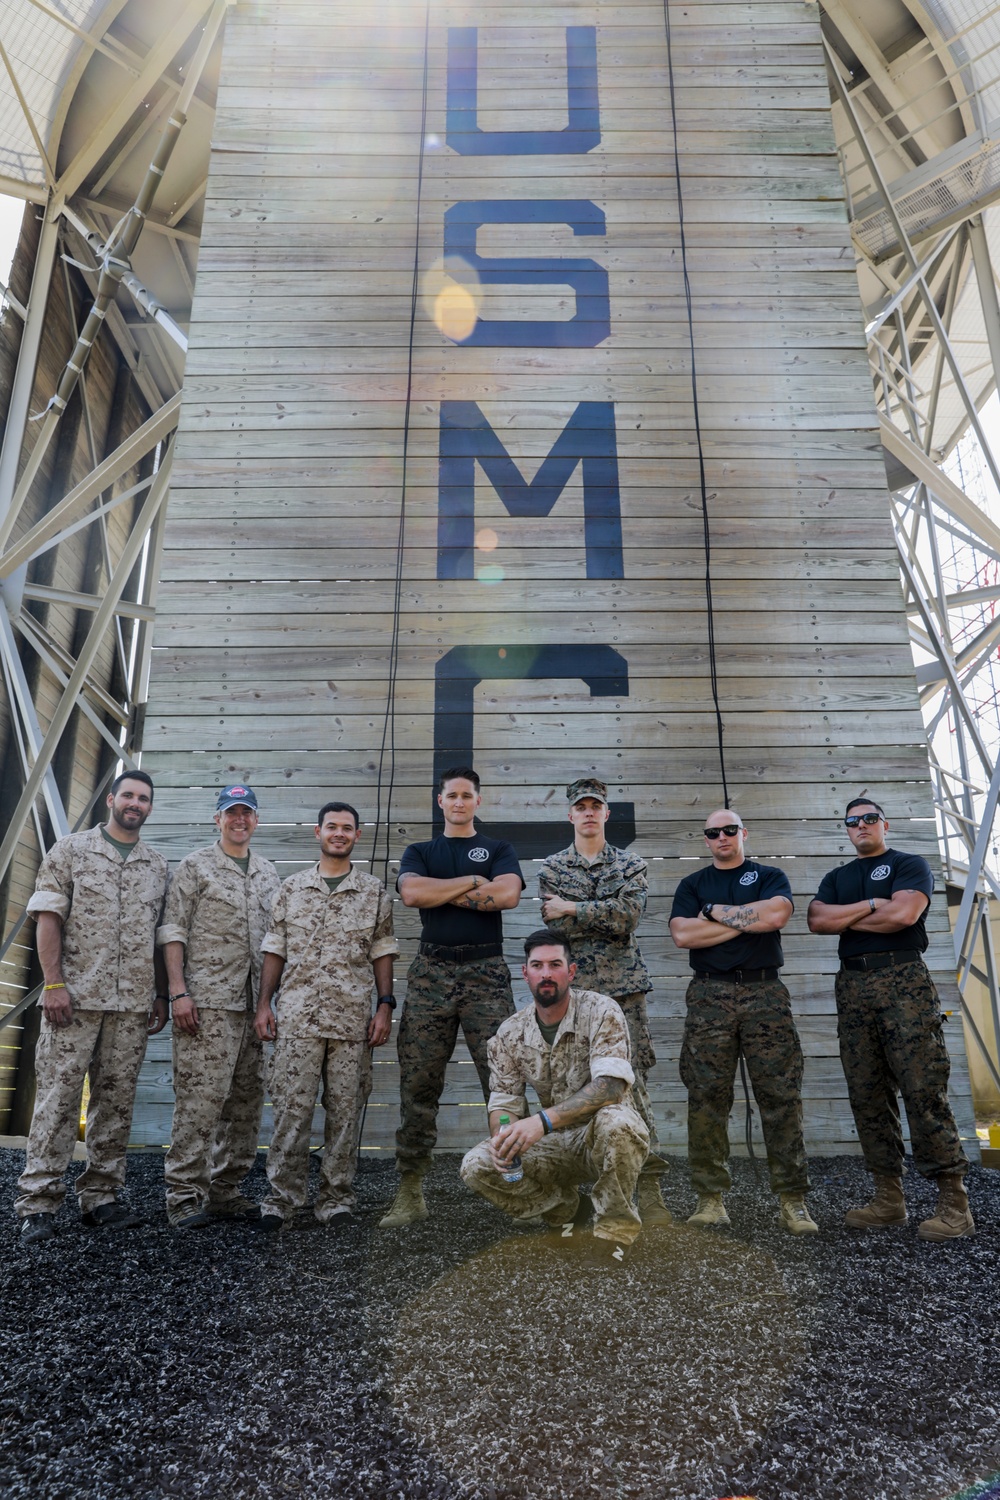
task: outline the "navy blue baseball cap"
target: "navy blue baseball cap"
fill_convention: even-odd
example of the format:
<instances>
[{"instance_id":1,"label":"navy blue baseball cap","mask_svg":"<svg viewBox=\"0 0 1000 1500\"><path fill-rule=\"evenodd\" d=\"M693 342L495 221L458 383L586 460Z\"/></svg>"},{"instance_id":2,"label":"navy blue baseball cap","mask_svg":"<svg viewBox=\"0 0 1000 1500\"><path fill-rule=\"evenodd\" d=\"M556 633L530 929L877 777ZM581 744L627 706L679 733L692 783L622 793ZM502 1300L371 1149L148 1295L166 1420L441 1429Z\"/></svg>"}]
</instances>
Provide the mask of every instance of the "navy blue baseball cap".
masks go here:
<instances>
[{"instance_id":1,"label":"navy blue baseball cap","mask_svg":"<svg viewBox=\"0 0 1000 1500\"><path fill-rule=\"evenodd\" d=\"M216 811L220 812L238 805L245 806L256 812L259 808L256 796L252 789L242 784L233 784L223 788L217 796Z\"/></svg>"}]
</instances>

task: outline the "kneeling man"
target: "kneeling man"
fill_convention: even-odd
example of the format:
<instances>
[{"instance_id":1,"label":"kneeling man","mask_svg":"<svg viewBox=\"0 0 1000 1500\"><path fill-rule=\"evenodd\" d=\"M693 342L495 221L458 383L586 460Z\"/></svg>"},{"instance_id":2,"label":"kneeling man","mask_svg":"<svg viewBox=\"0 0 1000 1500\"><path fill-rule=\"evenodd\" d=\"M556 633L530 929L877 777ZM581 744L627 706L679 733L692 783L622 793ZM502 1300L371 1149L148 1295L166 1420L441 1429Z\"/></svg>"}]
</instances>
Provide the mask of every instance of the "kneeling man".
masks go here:
<instances>
[{"instance_id":1,"label":"kneeling man","mask_svg":"<svg viewBox=\"0 0 1000 1500\"><path fill-rule=\"evenodd\" d=\"M491 1091L489 1100L490 1138L468 1152L460 1172L468 1186L516 1218L529 1219L541 1215L552 1228L563 1226L563 1239L573 1240L572 1222L579 1205L578 1184L591 1181L595 1220L588 1256L595 1264L619 1265L642 1225L632 1201L648 1147L648 1132L632 1101L633 1068L630 1061L628 1030L619 1005L607 995L571 988L576 972L567 940L544 928L526 938L523 974L535 1002L506 1020L488 1044ZM542 1104L538 1113L529 1116L525 1085L530 1084ZM509 1181L517 1157L522 1159L523 1177ZM500 1127L501 1114L511 1116L511 1124Z\"/></svg>"}]
</instances>

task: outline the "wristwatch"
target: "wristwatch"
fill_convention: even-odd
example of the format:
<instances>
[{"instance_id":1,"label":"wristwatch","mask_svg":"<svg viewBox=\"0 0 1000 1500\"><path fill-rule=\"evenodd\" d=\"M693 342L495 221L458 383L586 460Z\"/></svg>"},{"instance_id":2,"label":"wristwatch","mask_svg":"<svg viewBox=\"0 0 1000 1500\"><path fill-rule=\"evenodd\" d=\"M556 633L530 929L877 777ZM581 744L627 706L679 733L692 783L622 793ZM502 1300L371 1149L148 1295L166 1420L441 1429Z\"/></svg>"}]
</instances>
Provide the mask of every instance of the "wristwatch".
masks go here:
<instances>
[{"instance_id":1,"label":"wristwatch","mask_svg":"<svg viewBox=\"0 0 1000 1500\"><path fill-rule=\"evenodd\" d=\"M387 1004L394 1012L397 1006L397 1002L393 994L389 994L387 995L380 995L377 1002L379 1005L383 1004Z\"/></svg>"},{"instance_id":2,"label":"wristwatch","mask_svg":"<svg viewBox=\"0 0 1000 1500\"><path fill-rule=\"evenodd\" d=\"M712 910L715 903L707 902L701 907L700 915L707 920L714 920L712 916Z\"/></svg>"}]
</instances>

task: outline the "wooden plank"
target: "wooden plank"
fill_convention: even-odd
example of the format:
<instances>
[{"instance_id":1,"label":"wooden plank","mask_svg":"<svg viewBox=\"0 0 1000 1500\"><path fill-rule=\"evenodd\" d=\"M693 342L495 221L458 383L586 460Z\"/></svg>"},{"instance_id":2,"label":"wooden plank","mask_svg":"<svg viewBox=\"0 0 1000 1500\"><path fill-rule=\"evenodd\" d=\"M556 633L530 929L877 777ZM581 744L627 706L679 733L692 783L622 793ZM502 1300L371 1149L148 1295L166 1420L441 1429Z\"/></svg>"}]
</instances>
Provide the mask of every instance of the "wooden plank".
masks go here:
<instances>
[{"instance_id":1,"label":"wooden plank","mask_svg":"<svg viewBox=\"0 0 1000 1500\"><path fill-rule=\"evenodd\" d=\"M319 693L334 692L348 683L354 685L387 680L382 671L386 665L356 647L249 648L236 654L207 638L189 648L160 646L156 648L157 700L165 709L196 701L205 683L229 684L238 697L245 681L256 691L264 684L278 683L293 692L299 680L314 685ZM904 685L912 669L912 656L905 640L885 646L871 641L855 641L837 646L789 642L776 649L752 641L730 643L726 653L722 680L735 692L740 678L766 672L768 682L781 675L802 678L802 690L808 692L825 678L852 677L861 685L868 674L885 680L888 674L901 675ZM631 677L652 683L704 677L709 663L708 644L683 642L668 647L629 644L627 656ZM433 681L435 665L444 654L444 646L419 647L402 647L396 662L397 691L403 691L407 682ZM532 683L522 682L517 691L532 695ZM926 770L926 758L921 748L920 771ZM288 706L279 696L279 713ZM268 696L278 690L268 685Z\"/></svg>"},{"instance_id":2,"label":"wooden plank","mask_svg":"<svg viewBox=\"0 0 1000 1500\"><path fill-rule=\"evenodd\" d=\"M374 542L384 535L386 525L398 525L402 494L401 484L353 486L339 464L328 477L342 483L285 488L242 488L240 483L208 488L187 483L171 492L171 543L180 546L221 545L236 530L249 546L270 539L275 517L282 516L297 544L314 547L329 542L345 522L370 528ZM873 550L881 554L888 546L877 534L882 514L882 537L886 536L885 496L869 486L832 492L813 486L796 488L776 486L755 493L742 486L707 493L712 536L723 544L736 545L757 526L764 547L802 535L833 549L857 538L859 521L874 522ZM703 521L701 496L689 488L669 489L655 483L656 471L651 465L621 467L620 472L629 482L621 486L622 521L643 547L676 533L683 541ZM541 547L565 543L562 521L583 516L583 497L574 475L557 504L557 517L531 517L532 532ZM406 484L406 537L426 534L438 517L438 487ZM481 505L497 495L482 472L476 473L476 496Z\"/></svg>"},{"instance_id":3,"label":"wooden plank","mask_svg":"<svg viewBox=\"0 0 1000 1500\"><path fill-rule=\"evenodd\" d=\"M922 743L923 725L915 706L907 715L893 709L861 715L850 711L725 713L726 739L731 748L829 745L835 757L848 745L891 746ZM367 755L379 738L370 716L339 714L325 724L312 715L284 715L233 716L245 748L270 749L294 744L297 752L359 745ZM517 750L520 760L532 749L540 752L579 748L580 726L573 715L531 713L518 716L487 709L476 714L476 727L484 742L497 749ZM672 713L636 716L629 739L629 753L644 748L655 754L666 740L675 748L703 749L713 744L715 720L706 688L694 706ZM147 718L146 743L150 749L166 748L162 741L184 744L190 750L215 748L219 739L226 737L227 714L169 717L152 713ZM433 712L407 716L408 751L427 753L433 742ZM592 710L597 744L620 742L621 733L608 732L615 716Z\"/></svg>"},{"instance_id":4,"label":"wooden plank","mask_svg":"<svg viewBox=\"0 0 1000 1500\"><path fill-rule=\"evenodd\" d=\"M346 751L325 747L305 751L299 743L274 750L239 744L243 737L234 714L224 744L195 752L165 727L155 761L157 782L163 786L193 787L242 779L256 786L314 790L343 783L362 789L375 787L379 777L378 738ZM909 745L873 746L816 745L741 746L726 735L726 760L730 775L749 786L759 786L765 773L796 785L836 782L853 793L859 781L881 788L899 777L919 784L926 767L926 746L916 737ZM522 752L516 759L521 783L513 796L526 797L538 786L543 800L582 773L609 776L616 792L646 802L652 788L668 789L685 777L712 778L718 767L718 749L707 732L700 744L659 746L648 752L629 747L627 776L611 775L605 762L625 757L618 749L556 747ZM429 788L433 777L425 750L401 749L392 758L395 785ZM511 758L506 750L487 744L477 748L476 760L485 786L499 790L511 776ZM875 765L882 773L877 782L871 779ZM715 723L705 721L706 732Z\"/></svg>"},{"instance_id":5,"label":"wooden plank","mask_svg":"<svg viewBox=\"0 0 1000 1500\"><path fill-rule=\"evenodd\" d=\"M249 606L230 616L223 614L207 628L199 605L189 599L175 608L163 608L157 620L157 637L161 646L200 644L212 632L223 645L238 650L248 647L335 647L356 645L366 620L366 614L294 612L252 616ZM715 613L715 637L718 648L746 640L752 631L765 647L808 640L835 645L857 641L857 610L847 607L839 611L828 609L808 613L738 609ZM558 644L589 641L602 643L609 632L600 615L556 622L548 612L521 610L504 616L503 636L507 646ZM629 648L636 644L677 644L666 628L662 611L630 613L627 641L619 643ZM867 639L878 644L907 642L908 634L902 612L888 609L874 613L866 623ZM438 618L421 613L401 616L401 629L410 645L441 645L444 639ZM448 644L493 643L497 632L488 614L480 622L460 613L461 631L450 638ZM370 644L377 659L388 660L389 630ZM692 644L704 646L705 630L699 629ZM680 618L686 616L690 625L693 611L687 609Z\"/></svg>"},{"instance_id":6,"label":"wooden plank","mask_svg":"<svg viewBox=\"0 0 1000 1500\"><path fill-rule=\"evenodd\" d=\"M342 680L316 675L266 686L251 672L246 680L221 679L195 680L187 670L178 682L161 682L157 698L160 714L259 715L263 704L277 716L384 713L387 682L381 674ZM912 707L912 687L903 676L867 674L862 679L817 678L795 686L798 709L864 713L873 700L885 709ZM552 709L552 685L540 679L483 684L476 691L476 706L520 714ZM642 677L631 671L628 692L642 714L690 708L693 690L689 676ZM719 694L727 712L763 712L774 704L774 685L772 677L746 678L719 677ZM422 679L406 679L396 684L394 700L397 713L426 712L435 692L432 674ZM595 705L582 681L576 688L568 683L560 695L560 711L591 714ZM921 745L912 761L904 746L900 749L899 764L909 764L911 770L925 769L927 757ZM791 760L791 770L806 780L811 758L800 750ZM763 775L786 781L789 769L767 765ZM624 696L613 700L616 708L624 707L628 700ZM887 760L882 757L883 775L887 774Z\"/></svg>"},{"instance_id":7,"label":"wooden plank","mask_svg":"<svg viewBox=\"0 0 1000 1500\"><path fill-rule=\"evenodd\" d=\"M235 581L315 578L337 581L389 581L396 576L396 550L385 543L359 549L331 547L255 549L250 547L206 548L196 554L180 546L164 553L162 579L170 582ZM839 549L830 553L808 553L790 548L757 549L750 547L713 550L713 576L719 580L752 580L759 587L809 579L864 581L881 578L898 586L897 555L873 556L868 549ZM579 580L586 564L582 523L575 540L568 539L561 548L544 551L543 544L515 546L501 533L492 532L487 551L477 551L476 570L502 568L506 581ZM653 553L638 548L623 550L622 563L630 579L676 583L704 577L704 550L679 546ZM424 583L435 579L438 571L437 548L407 546L401 574L407 582Z\"/></svg>"}]
</instances>

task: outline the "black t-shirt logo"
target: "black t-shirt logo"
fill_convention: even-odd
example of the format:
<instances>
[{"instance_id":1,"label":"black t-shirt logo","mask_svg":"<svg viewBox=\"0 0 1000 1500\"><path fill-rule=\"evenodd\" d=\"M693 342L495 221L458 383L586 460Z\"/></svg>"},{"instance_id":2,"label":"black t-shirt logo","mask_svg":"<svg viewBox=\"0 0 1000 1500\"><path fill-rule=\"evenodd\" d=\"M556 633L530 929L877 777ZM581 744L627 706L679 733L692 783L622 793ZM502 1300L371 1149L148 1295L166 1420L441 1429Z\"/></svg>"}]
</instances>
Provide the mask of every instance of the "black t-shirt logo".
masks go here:
<instances>
[{"instance_id":1,"label":"black t-shirt logo","mask_svg":"<svg viewBox=\"0 0 1000 1500\"><path fill-rule=\"evenodd\" d=\"M742 886L750 886L758 880L758 872L755 870L749 870L740 879L739 884Z\"/></svg>"},{"instance_id":2,"label":"black t-shirt logo","mask_svg":"<svg viewBox=\"0 0 1000 1500\"><path fill-rule=\"evenodd\" d=\"M891 873L891 866L887 864L882 864L871 871L870 879L874 881L881 881L887 879Z\"/></svg>"},{"instance_id":3,"label":"black t-shirt logo","mask_svg":"<svg viewBox=\"0 0 1000 1500\"><path fill-rule=\"evenodd\" d=\"M476 847L468 851L468 858L473 861L479 863L486 862L489 858L489 849L482 847Z\"/></svg>"}]
</instances>

